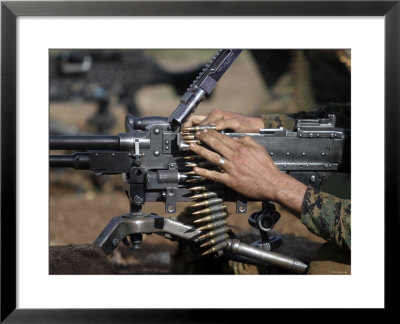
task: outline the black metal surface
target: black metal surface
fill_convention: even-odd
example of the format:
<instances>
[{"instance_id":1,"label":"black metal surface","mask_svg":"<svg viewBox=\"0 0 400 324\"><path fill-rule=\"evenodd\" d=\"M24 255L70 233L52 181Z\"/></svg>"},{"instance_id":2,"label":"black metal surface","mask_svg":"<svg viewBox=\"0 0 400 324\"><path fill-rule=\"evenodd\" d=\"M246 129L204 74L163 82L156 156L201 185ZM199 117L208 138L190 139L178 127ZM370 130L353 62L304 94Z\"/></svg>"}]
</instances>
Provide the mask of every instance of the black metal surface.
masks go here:
<instances>
[{"instance_id":1,"label":"black metal surface","mask_svg":"<svg viewBox=\"0 0 400 324\"><path fill-rule=\"evenodd\" d=\"M234 49L230 50L223 50L219 53L217 55L210 65L197 77L190 87L192 90L202 88L208 96L214 88L216 84L221 78L229 68L234 61L235 61L242 51L241 49Z\"/></svg>"},{"instance_id":2,"label":"black metal surface","mask_svg":"<svg viewBox=\"0 0 400 324\"><path fill-rule=\"evenodd\" d=\"M50 150L96 150L94 149L102 150L119 150L119 137L111 135L86 135L82 136L76 135L77 136L57 135L50 136Z\"/></svg>"},{"instance_id":3,"label":"black metal surface","mask_svg":"<svg viewBox=\"0 0 400 324\"><path fill-rule=\"evenodd\" d=\"M49 161L50 161L49 165L51 166L49 167L69 167L77 169L89 169L89 154L85 153L76 153L72 155L62 155L50 156Z\"/></svg>"},{"instance_id":4,"label":"black metal surface","mask_svg":"<svg viewBox=\"0 0 400 324\"><path fill-rule=\"evenodd\" d=\"M128 117L127 115L127 119L133 127L133 129L138 130L145 130L145 128L149 125L154 123L159 124L166 123L168 118L163 116L149 116L137 118L137 117L131 115Z\"/></svg>"},{"instance_id":5,"label":"black metal surface","mask_svg":"<svg viewBox=\"0 0 400 324\"><path fill-rule=\"evenodd\" d=\"M232 49L227 49L217 52L217 53L193 82L182 97L181 96L180 102L177 107L168 118L168 122L172 125L173 129L179 128L185 121L195 110L196 108L203 99L211 93L220 79L225 73L240 54L242 50Z\"/></svg>"}]
</instances>

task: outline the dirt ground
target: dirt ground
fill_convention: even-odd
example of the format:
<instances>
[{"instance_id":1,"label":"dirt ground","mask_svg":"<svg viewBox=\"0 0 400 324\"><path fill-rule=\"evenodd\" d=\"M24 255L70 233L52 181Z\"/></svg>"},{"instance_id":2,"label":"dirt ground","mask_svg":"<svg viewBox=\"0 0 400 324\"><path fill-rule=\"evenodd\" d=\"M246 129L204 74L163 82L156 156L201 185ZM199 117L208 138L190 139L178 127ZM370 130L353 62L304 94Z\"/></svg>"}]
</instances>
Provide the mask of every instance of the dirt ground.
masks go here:
<instances>
[{"instance_id":1,"label":"dirt ground","mask_svg":"<svg viewBox=\"0 0 400 324\"><path fill-rule=\"evenodd\" d=\"M83 258L90 257L104 265L104 259L95 248L86 246L93 242L112 217L127 213L129 209L128 200L123 191L123 184L121 175L106 176L106 179L97 178L89 171L58 169L51 169L49 182L50 188L50 231L49 240L51 260L51 273L80 273L74 268L63 266L70 263L70 254ZM271 93L264 83L250 55L245 51L221 80L211 98L200 105L196 113L206 114L215 107L251 115L255 113L262 104L271 99ZM154 234L144 236L141 250L133 250L121 245L108 258L113 267L104 266L104 273L135 274L142 273L166 274L170 272L171 253L175 251L177 244ZM140 91L137 101L143 116L168 116L176 106L179 98L169 85L163 86L147 86ZM94 103L71 103L59 102L50 104L50 118L73 125L85 131L92 131L86 120L95 112L96 107ZM282 216L274 229L289 238L302 242L310 248L310 254L324 241L308 231L298 218L280 208ZM182 56L165 53L149 52L158 58L162 64L172 69L184 69L206 61L212 50L193 56ZM231 214L229 221L232 231L236 233L250 232L251 228L247 220L251 213L260 209L260 203L249 203L248 214L238 215L234 213L235 207L234 203L228 203L228 209ZM112 111L118 122L112 133L122 132L125 109L113 100ZM165 217L164 205L160 203L147 203L144 207L144 212L152 212ZM99 270L89 269L85 273L103 273ZM181 202L178 206L178 213L187 205ZM90 250L89 257L83 253L85 247ZM101 182L100 188L96 187L95 182ZM66 252L66 257L61 256Z\"/></svg>"}]
</instances>

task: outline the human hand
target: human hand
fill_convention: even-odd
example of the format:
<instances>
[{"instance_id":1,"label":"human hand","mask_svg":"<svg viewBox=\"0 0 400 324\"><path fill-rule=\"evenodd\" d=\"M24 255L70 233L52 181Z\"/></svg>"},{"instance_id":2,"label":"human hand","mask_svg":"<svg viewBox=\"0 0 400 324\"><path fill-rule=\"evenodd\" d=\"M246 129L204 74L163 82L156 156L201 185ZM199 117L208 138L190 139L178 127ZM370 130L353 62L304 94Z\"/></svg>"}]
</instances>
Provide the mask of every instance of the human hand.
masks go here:
<instances>
[{"instance_id":1,"label":"human hand","mask_svg":"<svg viewBox=\"0 0 400 324\"><path fill-rule=\"evenodd\" d=\"M235 140L214 130L204 130L206 131L196 133L196 137L203 143L207 145L215 151L215 153L199 145L194 144L190 144L190 149L194 152L218 166L222 156L225 160L223 166L223 172L219 172L200 168L194 168L195 173L217 182L219 182L236 191L250 198L258 200L266 201L270 200L278 202L295 211L300 212L303 199L307 187L303 184L295 179L279 171L266 149L248 136L240 138Z\"/></svg>"},{"instance_id":2,"label":"human hand","mask_svg":"<svg viewBox=\"0 0 400 324\"><path fill-rule=\"evenodd\" d=\"M194 115L189 118L188 121L183 124L183 127L192 127L198 125L208 125L212 124L216 125L216 130L222 130L229 129L235 132L245 132L258 133L261 128L264 128L264 123L261 117L252 117L237 113L230 112L219 109L213 109L207 116L201 115Z\"/></svg>"},{"instance_id":3,"label":"human hand","mask_svg":"<svg viewBox=\"0 0 400 324\"><path fill-rule=\"evenodd\" d=\"M186 128L195 126L200 125L200 123L208 116L204 115L191 115L185 122L182 126L182 128Z\"/></svg>"}]
</instances>

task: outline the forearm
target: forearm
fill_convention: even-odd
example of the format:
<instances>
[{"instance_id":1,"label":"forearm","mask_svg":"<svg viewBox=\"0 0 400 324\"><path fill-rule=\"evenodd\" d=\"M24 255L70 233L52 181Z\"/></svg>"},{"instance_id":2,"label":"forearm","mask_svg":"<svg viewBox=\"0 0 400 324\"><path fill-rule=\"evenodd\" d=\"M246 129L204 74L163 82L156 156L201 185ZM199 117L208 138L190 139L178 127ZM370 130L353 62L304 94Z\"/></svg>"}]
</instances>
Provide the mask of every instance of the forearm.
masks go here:
<instances>
[{"instance_id":1,"label":"forearm","mask_svg":"<svg viewBox=\"0 0 400 324\"><path fill-rule=\"evenodd\" d=\"M273 198L274 201L284 206L294 212L298 216L300 217L301 209L303 201L307 188L307 186L290 176L282 173L277 182L277 186L274 191L275 195Z\"/></svg>"}]
</instances>

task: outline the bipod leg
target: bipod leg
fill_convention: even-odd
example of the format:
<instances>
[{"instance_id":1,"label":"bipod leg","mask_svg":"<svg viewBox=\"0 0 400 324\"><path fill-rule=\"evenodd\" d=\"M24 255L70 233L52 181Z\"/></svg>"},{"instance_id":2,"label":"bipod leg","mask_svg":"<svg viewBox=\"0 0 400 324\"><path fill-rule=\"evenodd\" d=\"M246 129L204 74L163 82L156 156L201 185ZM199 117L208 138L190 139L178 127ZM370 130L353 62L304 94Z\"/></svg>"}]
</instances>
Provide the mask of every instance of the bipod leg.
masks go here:
<instances>
[{"instance_id":1,"label":"bipod leg","mask_svg":"<svg viewBox=\"0 0 400 324\"><path fill-rule=\"evenodd\" d=\"M93 244L99 246L104 251L106 255L110 254L126 236L131 235L156 233L163 236L167 233L171 235L194 241L200 236L201 231L197 230L191 226L166 218L153 214L134 215L130 214L126 214L120 216L114 217L107 225L96 239Z\"/></svg>"}]
</instances>

